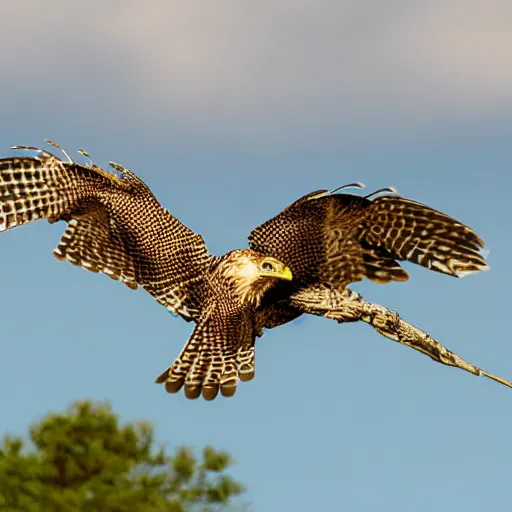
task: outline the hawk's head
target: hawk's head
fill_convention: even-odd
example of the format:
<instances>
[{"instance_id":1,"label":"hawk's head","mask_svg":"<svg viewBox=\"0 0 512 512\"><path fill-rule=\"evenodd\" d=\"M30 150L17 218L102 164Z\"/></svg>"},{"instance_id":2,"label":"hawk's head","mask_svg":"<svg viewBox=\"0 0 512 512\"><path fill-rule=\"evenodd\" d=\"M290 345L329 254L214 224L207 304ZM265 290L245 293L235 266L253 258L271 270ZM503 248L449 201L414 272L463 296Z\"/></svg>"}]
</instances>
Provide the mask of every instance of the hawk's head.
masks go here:
<instances>
[{"instance_id":1,"label":"hawk's head","mask_svg":"<svg viewBox=\"0 0 512 512\"><path fill-rule=\"evenodd\" d=\"M277 280L292 280L292 272L285 264L275 258L263 255L248 249L236 250L227 254L223 262L223 274L234 284L234 291L238 297L243 302L249 302L257 306L265 292L276 284Z\"/></svg>"}]
</instances>

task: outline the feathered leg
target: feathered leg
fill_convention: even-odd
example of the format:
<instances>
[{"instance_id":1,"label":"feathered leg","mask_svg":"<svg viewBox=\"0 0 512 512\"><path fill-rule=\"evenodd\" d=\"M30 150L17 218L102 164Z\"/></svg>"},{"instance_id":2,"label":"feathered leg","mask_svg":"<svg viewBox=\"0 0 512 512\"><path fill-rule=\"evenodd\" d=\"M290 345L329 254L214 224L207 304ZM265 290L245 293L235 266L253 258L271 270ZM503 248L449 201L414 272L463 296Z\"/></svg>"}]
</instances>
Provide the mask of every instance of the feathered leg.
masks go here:
<instances>
[{"instance_id":1,"label":"feathered leg","mask_svg":"<svg viewBox=\"0 0 512 512\"><path fill-rule=\"evenodd\" d=\"M403 320L398 313L380 305L365 301L358 293L346 289L343 294L337 293L335 303L332 299L332 292L323 292L330 295L332 301L324 300L322 304L317 303L318 293L314 301L309 299L303 294L294 297L294 303L309 313L336 320L340 323L362 321L369 324L384 336L420 352L428 356L436 362L461 369L478 376L484 376L512 388L512 382L503 379L487 372L466 361L448 349L427 333ZM339 300L343 296L345 300Z\"/></svg>"}]
</instances>

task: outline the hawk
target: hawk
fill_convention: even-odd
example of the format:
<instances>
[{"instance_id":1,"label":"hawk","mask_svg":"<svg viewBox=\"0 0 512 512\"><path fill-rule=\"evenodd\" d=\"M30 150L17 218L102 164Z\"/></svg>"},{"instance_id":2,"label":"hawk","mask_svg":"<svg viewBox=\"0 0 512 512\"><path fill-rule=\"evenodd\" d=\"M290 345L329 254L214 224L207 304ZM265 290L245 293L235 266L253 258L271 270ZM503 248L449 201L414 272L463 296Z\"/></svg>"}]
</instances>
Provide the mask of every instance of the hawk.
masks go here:
<instances>
[{"instance_id":1,"label":"hawk","mask_svg":"<svg viewBox=\"0 0 512 512\"><path fill-rule=\"evenodd\" d=\"M473 230L452 218L425 205L398 196L393 189L384 189L365 197L341 192L346 186L334 191L321 190L305 195L250 233L248 249L236 249L219 258L209 253L202 237L185 226L162 206L142 180L129 170L111 161L112 173L97 166L85 151L79 150L86 160L84 164L75 163L55 142L47 141L64 154L64 160L43 149L13 145L13 149L35 151L35 155L0 159L0 232L39 219L68 222L64 234L53 252L56 257L93 272L100 272L132 289L143 288L172 313L195 323L192 335L173 364L156 379L171 394L183 388L187 398L213 399L219 394L232 397L240 380L247 381L254 377L255 340L267 328L276 327L307 313L324 316L342 322L365 321L386 336L426 354L436 361L489 377L511 387L511 383L481 370L455 355L427 334L405 322L392 310L365 301L347 286L364 278L380 283L408 280L408 275L398 261L407 260L438 272L457 277L489 269L482 254L484 242Z\"/></svg>"}]
</instances>

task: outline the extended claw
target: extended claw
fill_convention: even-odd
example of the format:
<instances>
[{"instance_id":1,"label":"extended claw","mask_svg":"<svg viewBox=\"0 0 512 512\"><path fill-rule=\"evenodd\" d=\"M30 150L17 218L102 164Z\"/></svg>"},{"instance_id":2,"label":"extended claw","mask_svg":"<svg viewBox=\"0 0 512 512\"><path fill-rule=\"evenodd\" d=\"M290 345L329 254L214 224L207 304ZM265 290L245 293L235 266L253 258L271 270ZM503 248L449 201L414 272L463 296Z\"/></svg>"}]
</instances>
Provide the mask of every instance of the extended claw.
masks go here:
<instances>
[{"instance_id":1,"label":"extended claw","mask_svg":"<svg viewBox=\"0 0 512 512\"><path fill-rule=\"evenodd\" d=\"M119 178L122 178L124 173L127 172L127 169L123 166L112 161L109 161L109 166L113 168L119 174L117 174Z\"/></svg>"},{"instance_id":2,"label":"extended claw","mask_svg":"<svg viewBox=\"0 0 512 512\"><path fill-rule=\"evenodd\" d=\"M355 182L353 183L341 186L330 191L323 190L317 194L309 196L307 200L312 200L321 198L330 195L332 195L342 190L352 188L363 189L367 186L364 183L360 182Z\"/></svg>"},{"instance_id":3,"label":"extended claw","mask_svg":"<svg viewBox=\"0 0 512 512\"><path fill-rule=\"evenodd\" d=\"M40 151L44 151L39 148L32 146L16 145L14 145L10 147L10 149L17 150L27 150Z\"/></svg>"},{"instance_id":4,"label":"extended claw","mask_svg":"<svg viewBox=\"0 0 512 512\"><path fill-rule=\"evenodd\" d=\"M77 151L80 155L84 157L86 161L86 165L87 165L92 168L92 167L96 167L96 165L93 161L89 154L84 150L79 148Z\"/></svg>"},{"instance_id":5,"label":"extended claw","mask_svg":"<svg viewBox=\"0 0 512 512\"><path fill-rule=\"evenodd\" d=\"M367 186L363 183L358 181L350 184L344 185L334 189L327 194L333 194L341 190L343 190L352 188L363 189Z\"/></svg>"},{"instance_id":6,"label":"extended claw","mask_svg":"<svg viewBox=\"0 0 512 512\"><path fill-rule=\"evenodd\" d=\"M10 147L10 149L16 150L31 151L35 151L43 154L50 157L57 158L55 155L48 151L34 146L16 145Z\"/></svg>"},{"instance_id":7,"label":"extended claw","mask_svg":"<svg viewBox=\"0 0 512 512\"><path fill-rule=\"evenodd\" d=\"M387 187L379 189L363 197L367 198L365 199L369 199L373 196L375 196L381 193L385 193L398 194L398 192L396 188L392 186L388 187Z\"/></svg>"},{"instance_id":8,"label":"extended claw","mask_svg":"<svg viewBox=\"0 0 512 512\"><path fill-rule=\"evenodd\" d=\"M70 157L67 153L60 145L53 141L49 139L45 139L45 142L52 146L53 147L60 150L64 156L65 156L68 161L68 163L73 164L75 163Z\"/></svg>"}]
</instances>

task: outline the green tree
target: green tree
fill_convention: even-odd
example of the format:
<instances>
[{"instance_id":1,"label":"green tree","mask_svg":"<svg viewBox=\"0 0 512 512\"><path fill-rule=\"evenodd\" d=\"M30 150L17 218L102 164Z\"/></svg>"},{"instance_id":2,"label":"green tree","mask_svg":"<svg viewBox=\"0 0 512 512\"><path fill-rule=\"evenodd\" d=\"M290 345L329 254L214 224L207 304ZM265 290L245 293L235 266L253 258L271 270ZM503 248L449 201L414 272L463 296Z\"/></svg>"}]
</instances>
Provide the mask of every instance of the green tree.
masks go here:
<instances>
[{"instance_id":1,"label":"green tree","mask_svg":"<svg viewBox=\"0 0 512 512\"><path fill-rule=\"evenodd\" d=\"M22 438L5 436L0 449L0 511L58 512L171 512L224 510L231 505L234 497L243 493L245 489L225 472L233 464L229 454L207 447L198 459L190 448L180 447L171 455L166 454L164 447L154 448L154 430L151 424L143 421L121 425L109 405L84 401L74 403L65 413L51 414L30 428L29 436L35 449L26 449Z\"/></svg>"}]
</instances>

